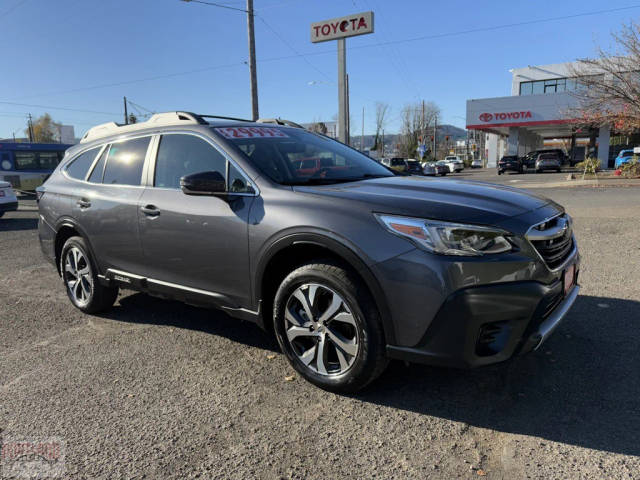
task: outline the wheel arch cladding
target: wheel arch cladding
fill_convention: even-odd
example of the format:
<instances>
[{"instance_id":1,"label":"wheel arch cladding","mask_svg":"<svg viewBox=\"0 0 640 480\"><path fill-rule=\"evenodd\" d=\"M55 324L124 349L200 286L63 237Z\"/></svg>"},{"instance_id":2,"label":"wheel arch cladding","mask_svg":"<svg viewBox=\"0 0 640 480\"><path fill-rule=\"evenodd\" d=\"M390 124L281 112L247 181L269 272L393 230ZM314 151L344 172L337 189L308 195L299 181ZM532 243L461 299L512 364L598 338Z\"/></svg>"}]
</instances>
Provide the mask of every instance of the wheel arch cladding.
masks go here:
<instances>
[{"instance_id":1,"label":"wheel arch cladding","mask_svg":"<svg viewBox=\"0 0 640 480\"><path fill-rule=\"evenodd\" d=\"M373 298L382 322L384 336L387 343L394 343L395 335L385 294L379 283L364 261L354 251L334 240L314 234L315 235L292 235L275 242L265 254L258 265L255 284L255 303L261 305L261 313L263 328L273 332L273 322L272 313L274 296L280 284L289 273L299 266L309 261L321 259L329 259L334 260L345 266L361 280Z\"/></svg>"},{"instance_id":2,"label":"wheel arch cladding","mask_svg":"<svg viewBox=\"0 0 640 480\"><path fill-rule=\"evenodd\" d=\"M88 252L87 252L96 268L98 273L100 273L100 267L96 260L96 258L91 243L86 235L81 228L74 222L66 219L58 223L56 230L55 245L55 254L56 268L59 275L61 274L60 265L61 256L64 245L68 239L74 236L78 236L84 239Z\"/></svg>"}]
</instances>

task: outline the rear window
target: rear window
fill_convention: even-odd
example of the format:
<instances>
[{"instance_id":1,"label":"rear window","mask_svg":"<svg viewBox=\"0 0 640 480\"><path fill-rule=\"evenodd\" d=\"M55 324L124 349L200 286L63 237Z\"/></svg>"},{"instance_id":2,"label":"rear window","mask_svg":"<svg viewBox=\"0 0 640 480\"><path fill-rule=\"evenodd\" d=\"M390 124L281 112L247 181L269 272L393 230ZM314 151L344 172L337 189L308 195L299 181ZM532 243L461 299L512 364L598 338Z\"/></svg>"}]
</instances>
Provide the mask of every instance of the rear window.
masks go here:
<instances>
[{"instance_id":1,"label":"rear window","mask_svg":"<svg viewBox=\"0 0 640 480\"><path fill-rule=\"evenodd\" d=\"M150 141L150 137L143 137L112 144L110 148L104 173L103 184L132 185L136 186L140 185L142 172L147 149Z\"/></svg>"},{"instance_id":2,"label":"rear window","mask_svg":"<svg viewBox=\"0 0 640 480\"><path fill-rule=\"evenodd\" d=\"M99 152L99 148L94 148L83 153L77 157L66 167L66 171L69 176L76 179L84 180L86 176L89 169L93 163L98 152Z\"/></svg>"},{"instance_id":3,"label":"rear window","mask_svg":"<svg viewBox=\"0 0 640 480\"><path fill-rule=\"evenodd\" d=\"M405 161L402 159L392 159L391 164L393 166L397 166L404 165Z\"/></svg>"}]
</instances>

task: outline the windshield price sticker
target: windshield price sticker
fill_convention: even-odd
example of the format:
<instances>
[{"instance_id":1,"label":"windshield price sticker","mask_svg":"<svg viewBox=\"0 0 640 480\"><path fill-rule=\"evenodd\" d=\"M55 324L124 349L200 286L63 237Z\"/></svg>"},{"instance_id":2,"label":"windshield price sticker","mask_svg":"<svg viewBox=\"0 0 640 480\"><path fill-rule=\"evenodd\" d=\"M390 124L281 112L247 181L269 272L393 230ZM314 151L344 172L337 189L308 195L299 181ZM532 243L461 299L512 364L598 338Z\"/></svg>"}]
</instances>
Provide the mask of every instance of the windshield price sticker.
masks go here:
<instances>
[{"instance_id":1,"label":"windshield price sticker","mask_svg":"<svg viewBox=\"0 0 640 480\"><path fill-rule=\"evenodd\" d=\"M215 128L215 130L227 139L248 138L290 138L281 128L265 127L225 127L223 128Z\"/></svg>"}]
</instances>

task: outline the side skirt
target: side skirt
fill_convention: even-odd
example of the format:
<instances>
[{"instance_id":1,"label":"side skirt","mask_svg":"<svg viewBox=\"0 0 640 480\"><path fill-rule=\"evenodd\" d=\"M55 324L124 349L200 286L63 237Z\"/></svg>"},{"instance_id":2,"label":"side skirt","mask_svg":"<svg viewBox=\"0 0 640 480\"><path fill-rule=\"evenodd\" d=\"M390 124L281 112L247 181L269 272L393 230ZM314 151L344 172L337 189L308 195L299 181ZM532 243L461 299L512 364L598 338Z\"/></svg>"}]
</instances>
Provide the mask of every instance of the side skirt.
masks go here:
<instances>
[{"instance_id":1,"label":"side skirt","mask_svg":"<svg viewBox=\"0 0 640 480\"><path fill-rule=\"evenodd\" d=\"M193 306L220 309L232 317L250 321L262 325L260 310L254 311L243 308L235 303L228 297L222 294L145 277L114 269L107 269L105 275L98 275L100 282L106 286L116 286L142 292L161 298L180 301Z\"/></svg>"}]
</instances>

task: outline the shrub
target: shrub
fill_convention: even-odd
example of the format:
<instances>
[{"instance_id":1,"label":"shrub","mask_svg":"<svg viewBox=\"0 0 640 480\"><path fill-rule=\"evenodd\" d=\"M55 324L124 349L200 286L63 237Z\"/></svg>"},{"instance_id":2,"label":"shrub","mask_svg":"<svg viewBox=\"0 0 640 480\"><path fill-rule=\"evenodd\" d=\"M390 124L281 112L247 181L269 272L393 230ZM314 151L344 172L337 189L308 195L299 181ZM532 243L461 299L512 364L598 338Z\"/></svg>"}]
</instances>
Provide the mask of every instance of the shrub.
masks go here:
<instances>
[{"instance_id":1,"label":"shrub","mask_svg":"<svg viewBox=\"0 0 640 480\"><path fill-rule=\"evenodd\" d=\"M623 176L628 177L640 177L640 163L638 160L638 156L634 155L629 162L623 164L620 168Z\"/></svg>"},{"instance_id":2,"label":"shrub","mask_svg":"<svg viewBox=\"0 0 640 480\"><path fill-rule=\"evenodd\" d=\"M602 169L600 167L600 162L597 158L593 157L589 157L583 161L576 164L576 168L584 171L584 173L594 174Z\"/></svg>"}]
</instances>

